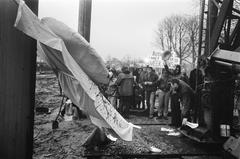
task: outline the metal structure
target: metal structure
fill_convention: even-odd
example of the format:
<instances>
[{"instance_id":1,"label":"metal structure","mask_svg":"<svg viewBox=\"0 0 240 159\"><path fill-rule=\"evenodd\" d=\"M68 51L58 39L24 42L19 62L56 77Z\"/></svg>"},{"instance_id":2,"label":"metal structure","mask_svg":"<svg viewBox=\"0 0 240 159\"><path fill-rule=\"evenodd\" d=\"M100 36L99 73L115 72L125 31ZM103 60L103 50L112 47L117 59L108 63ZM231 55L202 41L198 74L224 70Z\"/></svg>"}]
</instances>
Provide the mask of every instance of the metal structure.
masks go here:
<instances>
[{"instance_id":1,"label":"metal structure","mask_svg":"<svg viewBox=\"0 0 240 159\"><path fill-rule=\"evenodd\" d=\"M203 118L206 125L205 128L209 131L204 131L204 133L210 133L213 139L220 139L220 125L224 124L232 126L233 116L233 100L234 96L233 92L234 88L234 83L236 70L232 67L232 63L236 63L229 57L234 55L234 52L227 52L230 51L238 50L240 46L240 2L237 0L208 0L208 4L201 0L201 6L199 38L199 46L198 55L208 57L208 60L205 58L204 66L200 64L197 69L201 68L204 72L205 76L203 85L198 92L202 98L198 102L202 103L201 104L203 114ZM229 65L223 65L218 60L226 61ZM216 48L229 51L219 51L221 52L216 54ZM238 57L237 55L234 57ZM218 59L217 63L216 59Z\"/></svg>"},{"instance_id":2,"label":"metal structure","mask_svg":"<svg viewBox=\"0 0 240 159\"><path fill-rule=\"evenodd\" d=\"M201 55L209 55L214 51L217 46L221 46L219 47L226 50L236 50L240 45L240 1L238 0L208 0L208 3L205 3L205 0L201 1L200 27L199 46L198 54Z\"/></svg>"},{"instance_id":3,"label":"metal structure","mask_svg":"<svg viewBox=\"0 0 240 159\"><path fill-rule=\"evenodd\" d=\"M78 31L89 43L90 41L90 37L91 21L91 14L92 4L92 0L80 0L79 3L79 8L78 27Z\"/></svg>"}]
</instances>

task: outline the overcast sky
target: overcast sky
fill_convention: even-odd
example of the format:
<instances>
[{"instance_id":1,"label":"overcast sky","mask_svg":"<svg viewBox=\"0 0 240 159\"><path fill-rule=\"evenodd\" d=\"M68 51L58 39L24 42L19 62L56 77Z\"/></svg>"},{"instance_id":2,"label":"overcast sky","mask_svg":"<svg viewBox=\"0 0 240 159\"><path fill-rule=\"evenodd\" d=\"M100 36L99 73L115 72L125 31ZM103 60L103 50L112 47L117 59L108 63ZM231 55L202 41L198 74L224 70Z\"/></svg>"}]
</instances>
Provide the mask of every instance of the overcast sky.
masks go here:
<instances>
[{"instance_id":1,"label":"overcast sky","mask_svg":"<svg viewBox=\"0 0 240 159\"><path fill-rule=\"evenodd\" d=\"M153 45L155 36L154 31L156 30L158 22L167 16L174 14L191 14L199 12L196 7L197 3L196 0L92 0L92 9L91 34L90 43L105 60L107 56L121 58L128 55L137 58L144 58L151 55L154 50L157 51L157 48ZM39 0L39 17L53 17L63 22L72 28L77 31L78 19L78 7L79 3L78 0Z\"/></svg>"}]
</instances>

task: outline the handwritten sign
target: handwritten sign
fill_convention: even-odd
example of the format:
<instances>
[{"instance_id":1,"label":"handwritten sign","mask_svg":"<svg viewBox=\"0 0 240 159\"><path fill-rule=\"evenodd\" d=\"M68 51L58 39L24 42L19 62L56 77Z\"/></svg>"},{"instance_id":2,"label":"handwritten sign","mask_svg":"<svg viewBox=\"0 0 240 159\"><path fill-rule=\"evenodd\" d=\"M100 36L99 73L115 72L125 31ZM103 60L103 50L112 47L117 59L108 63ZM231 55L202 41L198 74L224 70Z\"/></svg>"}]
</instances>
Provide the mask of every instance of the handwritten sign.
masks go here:
<instances>
[{"instance_id":1,"label":"handwritten sign","mask_svg":"<svg viewBox=\"0 0 240 159\"><path fill-rule=\"evenodd\" d=\"M151 67L158 68L164 68L162 57L161 55L163 54L161 52L157 52L153 51L152 55L150 57L149 64Z\"/></svg>"}]
</instances>

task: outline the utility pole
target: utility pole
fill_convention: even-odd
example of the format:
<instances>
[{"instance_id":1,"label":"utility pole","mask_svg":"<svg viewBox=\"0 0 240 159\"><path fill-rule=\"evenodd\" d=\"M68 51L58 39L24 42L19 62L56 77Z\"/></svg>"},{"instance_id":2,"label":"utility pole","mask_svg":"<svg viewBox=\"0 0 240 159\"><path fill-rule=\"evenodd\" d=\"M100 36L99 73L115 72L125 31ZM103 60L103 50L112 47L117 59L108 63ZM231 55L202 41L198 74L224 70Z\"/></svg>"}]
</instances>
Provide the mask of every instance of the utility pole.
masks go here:
<instances>
[{"instance_id":1,"label":"utility pole","mask_svg":"<svg viewBox=\"0 0 240 159\"><path fill-rule=\"evenodd\" d=\"M79 9L78 26L78 31L89 43L90 41L90 37L91 21L91 12L92 4L92 0L79 0Z\"/></svg>"},{"instance_id":2,"label":"utility pole","mask_svg":"<svg viewBox=\"0 0 240 159\"><path fill-rule=\"evenodd\" d=\"M36 41L28 37L13 27L17 13L18 5L14 0L0 0L0 77L0 129L1 127L0 136L0 141L1 145L0 150L0 159L31 159L33 152L33 134L34 116L35 94L35 88L36 46ZM25 0L25 2L36 15L38 12L38 0Z\"/></svg>"}]
</instances>

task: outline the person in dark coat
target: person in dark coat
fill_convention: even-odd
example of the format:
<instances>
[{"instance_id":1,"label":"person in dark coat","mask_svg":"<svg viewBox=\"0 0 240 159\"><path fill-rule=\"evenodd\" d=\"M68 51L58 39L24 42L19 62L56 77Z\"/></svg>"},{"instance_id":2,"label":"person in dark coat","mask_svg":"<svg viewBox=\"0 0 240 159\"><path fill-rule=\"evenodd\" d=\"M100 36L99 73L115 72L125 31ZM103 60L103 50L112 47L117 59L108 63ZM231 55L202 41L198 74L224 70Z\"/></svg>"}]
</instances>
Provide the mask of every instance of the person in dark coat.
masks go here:
<instances>
[{"instance_id":1,"label":"person in dark coat","mask_svg":"<svg viewBox=\"0 0 240 159\"><path fill-rule=\"evenodd\" d=\"M145 88L146 92L146 99L147 107L147 111L149 114L149 118L153 118L154 109L155 103L155 97L157 89L157 87L158 75L154 72L153 68L149 67L147 69L147 77L145 82L144 83Z\"/></svg>"},{"instance_id":2,"label":"person in dark coat","mask_svg":"<svg viewBox=\"0 0 240 159\"><path fill-rule=\"evenodd\" d=\"M173 94L177 94L179 97L180 101L182 105L182 110L181 112L182 118L189 118L190 116L190 110L193 108L194 104L194 92L192 88L187 84L183 81L178 79L174 79L171 81L172 93Z\"/></svg>"},{"instance_id":3,"label":"person in dark coat","mask_svg":"<svg viewBox=\"0 0 240 159\"><path fill-rule=\"evenodd\" d=\"M203 77L202 73L198 68L198 72L197 69L195 69L197 68L193 69L190 73L189 83L192 89L195 90L196 90L196 83L197 81L197 85L204 83L203 82Z\"/></svg>"},{"instance_id":4,"label":"person in dark coat","mask_svg":"<svg viewBox=\"0 0 240 159\"><path fill-rule=\"evenodd\" d=\"M141 100L142 105L142 109L145 110L146 108L145 102L146 96L146 89L144 83L145 81L146 83L147 77L147 67L144 67L139 74L139 78L138 83L139 81L140 87L144 90L140 93L143 93L141 94L142 98L142 102Z\"/></svg>"},{"instance_id":5,"label":"person in dark coat","mask_svg":"<svg viewBox=\"0 0 240 159\"><path fill-rule=\"evenodd\" d=\"M171 114L172 120L171 118L171 123L170 125L178 127L181 126L181 112L180 108L179 95L175 93L172 93L172 91L170 91L170 98L171 104L170 102L171 108ZM181 76L181 67L180 65L176 65L175 69L169 69L168 64L167 66L167 61L169 58L171 54L171 52L167 50L163 53L163 57L164 65L165 75L168 79L168 83L169 82L173 79L179 79Z\"/></svg>"},{"instance_id":6,"label":"person in dark coat","mask_svg":"<svg viewBox=\"0 0 240 159\"><path fill-rule=\"evenodd\" d=\"M120 98L119 106L120 114L122 114L123 117L128 118L129 118L129 109L131 105L131 100L133 97L133 96L134 78L130 72L127 66L122 68L122 73L119 74L115 83L118 87L118 91Z\"/></svg>"}]
</instances>

